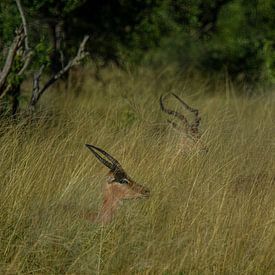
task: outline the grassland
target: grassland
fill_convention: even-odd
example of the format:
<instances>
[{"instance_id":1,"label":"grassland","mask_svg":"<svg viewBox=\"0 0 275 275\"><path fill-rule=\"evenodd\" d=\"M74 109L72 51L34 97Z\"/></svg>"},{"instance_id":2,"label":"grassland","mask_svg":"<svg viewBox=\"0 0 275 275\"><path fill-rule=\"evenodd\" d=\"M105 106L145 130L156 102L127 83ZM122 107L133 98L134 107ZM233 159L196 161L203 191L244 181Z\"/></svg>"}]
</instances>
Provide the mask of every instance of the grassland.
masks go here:
<instances>
[{"instance_id":1,"label":"grassland","mask_svg":"<svg viewBox=\"0 0 275 275\"><path fill-rule=\"evenodd\" d=\"M106 72L103 76L105 84L95 81L87 75L80 89L73 89L76 79L68 92L54 88L41 101L40 108L32 122L1 120L0 136L0 274L127 274L133 273L150 274L275 274L275 138L275 99L273 90L250 97L240 96L239 91L227 81L213 84L192 75L179 76L168 69L154 73L146 71L122 73L118 71ZM151 197L145 200L127 201L121 206L114 221L105 227L90 223L77 215L80 209L98 210L102 201L101 186L108 170L84 147L85 142L98 145L116 157L135 180L151 189ZM195 152L188 155L177 154L178 134L164 124L166 117L160 112L158 99L160 94L172 90L183 97L191 105L199 108L202 118L203 140L209 148L208 154ZM74 205L69 212L63 205Z\"/></svg>"}]
</instances>

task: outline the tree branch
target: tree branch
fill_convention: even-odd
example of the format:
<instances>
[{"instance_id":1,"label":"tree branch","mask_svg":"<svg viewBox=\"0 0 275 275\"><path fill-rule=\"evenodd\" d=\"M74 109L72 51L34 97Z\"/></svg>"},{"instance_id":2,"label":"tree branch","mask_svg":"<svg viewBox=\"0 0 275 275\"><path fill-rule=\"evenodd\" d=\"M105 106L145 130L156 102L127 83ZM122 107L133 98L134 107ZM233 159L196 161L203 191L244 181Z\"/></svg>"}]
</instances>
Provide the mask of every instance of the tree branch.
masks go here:
<instances>
[{"instance_id":1,"label":"tree branch","mask_svg":"<svg viewBox=\"0 0 275 275\"><path fill-rule=\"evenodd\" d=\"M6 84L7 78L11 70L14 60L15 57L18 50L22 45L22 43L26 37L23 31L23 28L21 27L16 31L16 35L10 47L4 66L0 74L0 95L2 94Z\"/></svg>"},{"instance_id":2,"label":"tree branch","mask_svg":"<svg viewBox=\"0 0 275 275\"><path fill-rule=\"evenodd\" d=\"M30 49L28 43L28 32L26 20L20 0L16 0L16 3L21 17L24 31L26 37L25 38L25 50L28 52Z\"/></svg>"},{"instance_id":3,"label":"tree branch","mask_svg":"<svg viewBox=\"0 0 275 275\"><path fill-rule=\"evenodd\" d=\"M41 67L39 71L34 77L33 83L33 87L31 99L29 105L29 110L32 111L34 110L36 105L40 98L49 87L53 84L74 66L78 65L89 53L85 51L85 46L89 38L90 37L86 35L80 45L76 56L69 61L67 65L58 72L51 77L44 85L41 89L40 86L40 78L43 72L44 68L43 66Z\"/></svg>"},{"instance_id":4,"label":"tree branch","mask_svg":"<svg viewBox=\"0 0 275 275\"><path fill-rule=\"evenodd\" d=\"M22 75L29 65L30 64L33 53L29 46L28 41L29 36L28 35L28 30L26 20L22 6L20 0L16 0L16 2L21 18L23 26L25 37L24 41L25 43L25 47L22 60L23 64L23 65L18 74L20 76Z\"/></svg>"},{"instance_id":5,"label":"tree branch","mask_svg":"<svg viewBox=\"0 0 275 275\"><path fill-rule=\"evenodd\" d=\"M20 58L20 68L18 69L16 74L19 76L23 75L23 74L29 65L30 64L33 53L29 47L28 40L28 32L26 20L20 0L16 0L17 7L21 17L22 22L22 26L16 31L16 35L12 44L10 47L6 60L5 64L1 73L0 74L0 99L4 97L12 88L12 84L7 84L7 79L10 73L15 57L19 50L19 49L23 48L23 41L24 43L24 47L23 52Z\"/></svg>"}]
</instances>

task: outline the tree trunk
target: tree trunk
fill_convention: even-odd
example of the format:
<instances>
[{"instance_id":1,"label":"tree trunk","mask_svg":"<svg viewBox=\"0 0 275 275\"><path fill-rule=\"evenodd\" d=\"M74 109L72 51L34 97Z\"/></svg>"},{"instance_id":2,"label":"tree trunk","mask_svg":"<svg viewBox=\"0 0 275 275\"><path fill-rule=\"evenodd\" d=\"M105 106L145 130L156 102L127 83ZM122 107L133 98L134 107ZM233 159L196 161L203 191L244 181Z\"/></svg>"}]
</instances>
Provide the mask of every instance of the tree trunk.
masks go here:
<instances>
[{"instance_id":1,"label":"tree trunk","mask_svg":"<svg viewBox=\"0 0 275 275\"><path fill-rule=\"evenodd\" d=\"M51 63L51 70L53 75L57 73L59 71L64 67L64 62L65 62L64 58L63 47L65 34L64 33L64 24L63 20L60 19L60 20L50 25L51 34L52 38L52 44L53 50L50 57Z\"/></svg>"},{"instance_id":2,"label":"tree trunk","mask_svg":"<svg viewBox=\"0 0 275 275\"><path fill-rule=\"evenodd\" d=\"M15 118L16 117L19 106L19 97L21 93L21 85L19 84L17 85L16 85L12 88L11 99L11 110L12 116Z\"/></svg>"}]
</instances>

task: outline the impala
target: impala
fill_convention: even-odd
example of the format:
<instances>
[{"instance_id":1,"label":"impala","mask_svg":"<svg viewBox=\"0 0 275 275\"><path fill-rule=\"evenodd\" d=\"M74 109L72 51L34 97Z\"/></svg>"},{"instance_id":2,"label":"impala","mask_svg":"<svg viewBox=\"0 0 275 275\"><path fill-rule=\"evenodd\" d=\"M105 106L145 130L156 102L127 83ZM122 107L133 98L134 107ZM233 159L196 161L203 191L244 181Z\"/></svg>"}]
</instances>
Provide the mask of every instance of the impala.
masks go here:
<instances>
[{"instance_id":1,"label":"impala","mask_svg":"<svg viewBox=\"0 0 275 275\"><path fill-rule=\"evenodd\" d=\"M207 147L202 143L201 138L202 134L199 129L201 119L199 116L199 111L193 108L188 105L179 97L176 94L173 93L169 94L160 96L160 106L162 111L166 113L179 120L182 125L181 127L174 121L166 120L171 124L173 128L177 130L180 134L179 151L183 152L198 151L208 151ZM177 99L181 103L185 109L194 114L194 120L190 123L184 115L176 111L170 109L164 106L164 101L170 94Z\"/></svg>"},{"instance_id":2,"label":"impala","mask_svg":"<svg viewBox=\"0 0 275 275\"><path fill-rule=\"evenodd\" d=\"M130 199L145 198L149 197L150 191L143 186L135 182L124 170L119 162L113 157L102 149L90 144L86 144L87 148L94 154L97 159L109 169L107 176L106 182L103 187L103 203L101 209L97 214L93 214L89 212L85 211L83 215L86 219L104 224L108 223L112 220L117 209L122 203L123 200Z\"/></svg>"}]
</instances>

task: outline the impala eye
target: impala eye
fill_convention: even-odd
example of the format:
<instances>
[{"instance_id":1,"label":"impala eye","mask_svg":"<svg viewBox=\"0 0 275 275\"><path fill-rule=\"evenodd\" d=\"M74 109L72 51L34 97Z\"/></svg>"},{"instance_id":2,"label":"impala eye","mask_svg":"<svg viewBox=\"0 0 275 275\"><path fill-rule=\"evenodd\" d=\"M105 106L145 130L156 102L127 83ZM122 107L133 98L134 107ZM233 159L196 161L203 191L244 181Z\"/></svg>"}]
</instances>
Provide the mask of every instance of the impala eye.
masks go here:
<instances>
[{"instance_id":1,"label":"impala eye","mask_svg":"<svg viewBox=\"0 0 275 275\"><path fill-rule=\"evenodd\" d=\"M130 182L125 178L121 179L118 181L118 182L122 184L127 184Z\"/></svg>"}]
</instances>

